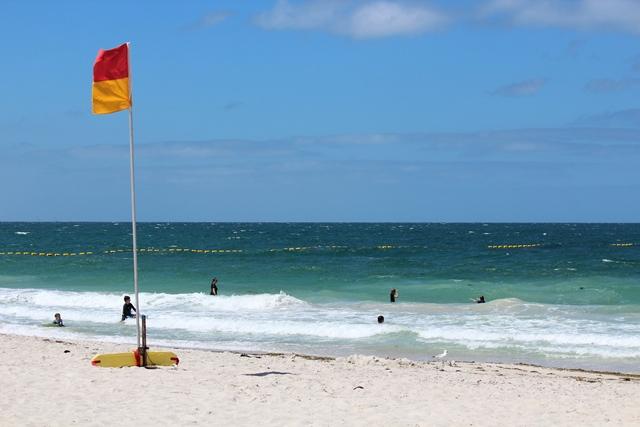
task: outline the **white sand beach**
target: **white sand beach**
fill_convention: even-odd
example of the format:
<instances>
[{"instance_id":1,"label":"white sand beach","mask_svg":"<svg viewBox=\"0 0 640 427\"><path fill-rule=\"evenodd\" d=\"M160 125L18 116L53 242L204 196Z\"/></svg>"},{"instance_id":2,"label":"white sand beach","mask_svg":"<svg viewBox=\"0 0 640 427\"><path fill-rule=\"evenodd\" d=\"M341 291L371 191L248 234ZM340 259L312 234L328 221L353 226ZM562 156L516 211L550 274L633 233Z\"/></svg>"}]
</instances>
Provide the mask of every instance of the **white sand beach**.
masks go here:
<instances>
[{"instance_id":1,"label":"white sand beach","mask_svg":"<svg viewBox=\"0 0 640 427\"><path fill-rule=\"evenodd\" d=\"M483 363L416 362L360 356L334 359L314 358L296 355L262 355L177 349L181 362L178 367L150 369L138 368L113 369L93 367L89 361L97 353L127 351L130 346L98 342L70 342L24 336L0 335L0 426L94 426L203 425L248 426L252 425L383 426L464 426L640 425L640 376L552 369L521 365L503 365Z\"/></svg>"}]
</instances>

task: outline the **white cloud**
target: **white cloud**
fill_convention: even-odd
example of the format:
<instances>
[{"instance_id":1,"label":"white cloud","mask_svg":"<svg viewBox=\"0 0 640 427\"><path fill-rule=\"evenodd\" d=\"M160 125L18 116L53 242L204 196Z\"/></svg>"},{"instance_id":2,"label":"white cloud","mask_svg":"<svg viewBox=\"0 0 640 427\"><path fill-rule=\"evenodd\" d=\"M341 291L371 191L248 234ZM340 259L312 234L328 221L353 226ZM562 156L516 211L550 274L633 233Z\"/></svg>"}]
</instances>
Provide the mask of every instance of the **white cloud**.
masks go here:
<instances>
[{"instance_id":1,"label":"white cloud","mask_svg":"<svg viewBox=\"0 0 640 427\"><path fill-rule=\"evenodd\" d=\"M212 27L217 25L229 17L231 13L220 11L215 12L211 12L204 15L196 21L183 26L183 30L197 30Z\"/></svg>"},{"instance_id":2,"label":"white cloud","mask_svg":"<svg viewBox=\"0 0 640 427\"><path fill-rule=\"evenodd\" d=\"M640 2L636 0L490 0L481 10L481 17L486 18L498 17L504 18L513 25L534 26L544 26L579 29L587 30L597 28L603 28L635 33L640 33Z\"/></svg>"},{"instance_id":3,"label":"white cloud","mask_svg":"<svg viewBox=\"0 0 640 427\"><path fill-rule=\"evenodd\" d=\"M640 86L640 79L634 78L625 78L621 79L595 79L588 82L585 86L585 90L589 92L610 92L625 91L636 88Z\"/></svg>"},{"instance_id":4,"label":"white cloud","mask_svg":"<svg viewBox=\"0 0 640 427\"><path fill-rule=\"evenodd\" d=\"M581 117L573 123L574 126L578 126L596 128L617 128L621 129L640 128L640 109L636 108L632 109L629 109L603 113Z\"/></svg>"},{"instance_id":5,"label":"white cloud","mask_svg":"<svg viewBox=\"0 0 640 427\"><path fill-rule=\"evenodd\" d=\"M262 28L270 30L308 30L321 31L362 39L418 34L441 29L451 22L456 15L463 23L475 15L481 21L496 21L518 26L551 27L581 30L593 30L600 29L640 34L640 0L485 0L479 8L471 6L453 12L451 7L448 11L414 0L278 0L274 7L256 16L255 23Z\"/></svg>"},{"instance_id":6,"label":"white cloud","mask_svg":"<svg viewBox=\"0 0 640 427\"><path fill-rule=\"evenodd\" d=\"M343 7L341 2L332 0L324 1L310 1L297 5L290 4L287 0L278 0L273 9L257 16L256 23L263 28L276 30L297 29L307 30L310 29L321 29L329 26L336 18Z\"/></svg>"},{"instance_id":7,"label":"white cloud","mask_svg":"<svg viewBox=\"0 0 640 427\"><path fill-rule=\"evenodd\" d=\"M532 95L540 91L544 85L546 81L543 79L532 79L524 81L510 84L498 88L492 92L495 95L505 96L512 97L516 97L527 96Z\"/></svg>"},{"instance_id":8,"label":"white cloud","mask_svg":"<svg viewBox=\"0 0 640 427\"><path fill-rule=\"evenodd\" d=\"M445 17L440 13L424 7L403 5L386 1L379 1L364 5L354 12L349 21L349 25L345 28L347 33L358 38L382 37L405 34L415 34L441 27L446 21Z\"/></svg>"},{"instance_id":9,"label":"white cloud","mask_svg":"<svg viewBox=\"0 0 640 427\"><path fill-rule=\"evenodd\" d=\"M273 30L310 30L325 31L336 34L340 34L355 38L362 39L417 34L438 29L445 25L448 20L444 14L432 8L423 5L403 2L382 0L378 1L361 1L311 0L295 4L285 0L279 0L273 9L257 16L256 23L263 28Z\"/></svg>"}]
</instances>

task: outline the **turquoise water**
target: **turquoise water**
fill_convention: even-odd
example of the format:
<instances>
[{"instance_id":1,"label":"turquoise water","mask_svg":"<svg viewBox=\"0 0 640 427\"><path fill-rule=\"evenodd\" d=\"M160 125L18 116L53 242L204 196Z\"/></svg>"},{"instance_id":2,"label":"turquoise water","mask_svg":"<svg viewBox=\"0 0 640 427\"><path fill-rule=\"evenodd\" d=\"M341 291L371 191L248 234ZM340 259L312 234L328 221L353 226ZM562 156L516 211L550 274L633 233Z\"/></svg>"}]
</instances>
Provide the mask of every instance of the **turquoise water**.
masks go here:
<instances>
[{"instance_id":1,"label":"turquoise water","mask_svg":"<svg viewBox=\"0 0 640 427\"><path fill-rule=\"evenodd\" d=\"M546 365L639 371L640 352L640 245L640 224L421 224L143 223L138 227L141 309L149 318L149 337L152 343L205 348L299 352L330 355L359 353L427 359L446 348L453 359L531 362ZM133 294L130 223L1 223L0 232L0 332L59 337L135 342L135 323L118 323L123 294ZM67 328L44 328L54 312L62 312ZM211 277L219 277L219 297L208 296ZM400 294L397 304L387 302L390 288L397 288ZM488 304L473 304L471 299L484 294ZM497 245L536 245L528 247L491 248ZM375 322L379 313L387 319L382 326Z\"/></svg>"}]
</instances>

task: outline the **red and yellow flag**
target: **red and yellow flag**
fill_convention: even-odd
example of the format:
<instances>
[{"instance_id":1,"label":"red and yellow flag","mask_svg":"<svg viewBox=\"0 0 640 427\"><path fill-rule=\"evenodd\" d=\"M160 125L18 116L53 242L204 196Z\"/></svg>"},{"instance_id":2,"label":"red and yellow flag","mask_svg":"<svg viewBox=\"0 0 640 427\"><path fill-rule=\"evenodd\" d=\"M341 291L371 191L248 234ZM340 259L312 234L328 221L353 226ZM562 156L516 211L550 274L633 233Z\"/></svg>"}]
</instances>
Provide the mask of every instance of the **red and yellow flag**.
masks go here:
<instances>
[{"instance_id":1,"label":"red and yellow flag","mask_svg":"<svg viewBox=\"0 0 640 427\"><path fill-rule=\"evenodd\" d=\"M94 65L92 96L92 109L94 114L107 114L123 110L130 108L132 104L129 77L129 73L128 42L116 48L107 50L99 50Z\"/></svg>"}]
</instances>

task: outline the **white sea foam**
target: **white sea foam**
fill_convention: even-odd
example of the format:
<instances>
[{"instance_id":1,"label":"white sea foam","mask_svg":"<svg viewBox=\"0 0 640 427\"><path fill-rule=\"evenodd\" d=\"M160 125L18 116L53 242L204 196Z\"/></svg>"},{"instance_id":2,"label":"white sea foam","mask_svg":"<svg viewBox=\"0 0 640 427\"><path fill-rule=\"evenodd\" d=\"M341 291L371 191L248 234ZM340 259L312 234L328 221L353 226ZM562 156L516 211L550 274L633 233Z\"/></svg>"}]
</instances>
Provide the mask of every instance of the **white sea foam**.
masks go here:
<instances>
[{"instance_id":1,"label":"white sea foam","mask_svg":"<svg viewBox=\"0 0 640 427\"><path fill-rule=\"evenodd\" d=\"M465 348L469 351L491 348L528 354L543 354L555 357L640 358L640 314L633 308L620 313L607 306L560 306L528 303L517 299L502 299L483 304L420 304L356 303L338 302L319 304L310 303L282 292L273 294L211 296L200 293L169 294L163 293L141 293L142 312L148 316L149 332L157 339L177 345L191 343L204 348L229 348L237 345L245 349L303 347L310 351L347 346L356 350L362 345L372 348L419 348L429 346ZM99 292L77 292L41 289L18 289L0 288L0 331L30 335L85 338L110 337L114 340L135 337L135 321L119 323L122 304L122 294ZM44 328L42 324L52 322L54 312L61 312L67 328ZM387 320L381 325L376 323L377 314L383 314Z\"/></svg>"},{"instance_id":2,"label":"white sea foam","mask_svg":"<svg viewBox=\"0 0 640 427\"><path fill-rule=\"evenodd\" d=\"M200 293L182 294L153 294L145 295L145 302L148 307L155 307L170 308L174 307L189 306L191 309L200 310L228 311L233 312L249 310L255 311L272 310L290 307L308 305L303 301L295 298L283 292L276 294L263 294L247 295L213 296Z\"/></svg>"},{"instance_id":3,"label":"white sea foam","mask_svg":"<svg viewBox=\"0 0 640 427\"><path fill-rule=\"evenodd\" d=\"M271 310L284 307L306 305L305 302L281 292L277 294L236 295L215 297L201 293L177 294L155 293L141 293L140 298L149 309L170 309L178 307L187 308L188 311L210 310L227 311L262 310ZM45 307L103 309L108 310L123 305L123 294L92 292L79 292L33 289L12 289L0 288L0 304L14 304L22 308Z\"/></svg>"},{"instance_id":4,"label":"white sea foam","mask_svg":"<svg viewBox=\"0 0 640 427\"><path fill-rule=\"evenodd\" d=\"M193 317L183 319L178 322L172 317L154 317L153 321L154 327L168 329L184 329L189 331L206 332L215 332L239 335L252 335L264 339L273 336L290 337L303 336L319 338L342 339L357 339L371 337L375 335L401 330L400 327L386 325L382 327L372 322L368 324L363 323L357 324L350 324L328 321L329 320L315 322L306 320L297 321L292 319L263 320L235 318Z\"/></svg>"},{"instance_id":5,"label":"white sea foam","mask_svg":"<svg viewBox=\"0 0 640 427\"><path fill-rule=\"evenodd\" d=\"M561 346L569 345L590 347L595 346L603 346L618 349L634 349L640 352L640 337L630 335L624 336L618 335L596 334L569 328L556 333L546 332L534 332L538 327L535 322L529 325L524 325L525 322L519 322L518 328L503 324L495 324L492 330L480 328L452 326L438 327L427 330L418 331L420 338L427 340L450 340L473 347L480 346L487 343L500 343L502 347L514 344L526 345L535 348L551 344ZM547 327L553 326L549 323Z\"/></svg>"}]
</instances>

